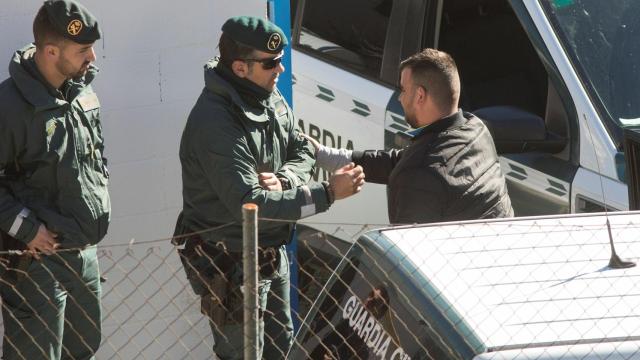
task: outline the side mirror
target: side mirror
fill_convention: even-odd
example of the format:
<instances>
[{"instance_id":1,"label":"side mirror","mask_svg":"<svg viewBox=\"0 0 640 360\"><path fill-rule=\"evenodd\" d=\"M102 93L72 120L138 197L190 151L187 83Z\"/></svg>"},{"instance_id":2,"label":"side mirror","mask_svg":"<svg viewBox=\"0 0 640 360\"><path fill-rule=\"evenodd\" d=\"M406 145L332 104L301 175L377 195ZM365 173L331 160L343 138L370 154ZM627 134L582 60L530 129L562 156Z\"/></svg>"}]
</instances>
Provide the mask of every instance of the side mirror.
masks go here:
<instances>
[{"instance_id":1,"label":"side mirror","mask_svg":"<svg viewBox=\"0 0 640 360\"><path fill-rule=\"evenodd\" d=\"M624 150L626 162L626 173L629 198L629 210L640 210L640 129L625 129L624 134Z\"/></svg>"},{"instance_id":2,"label":"side mirror","mask_svg":"<svg viewBox=\"0 0 640 360\"><path fill-rule=\"evenodd\" d=\"M552 133L547 132L544 121L541 117L518 108L511 106L493 106L479 109L473 112L478 117L485 123L492 135L498 153L518 153L531 152L535 151L549 153L556 153L562 151L567 144L567 140Z\"/></svg>"}]
</instances>

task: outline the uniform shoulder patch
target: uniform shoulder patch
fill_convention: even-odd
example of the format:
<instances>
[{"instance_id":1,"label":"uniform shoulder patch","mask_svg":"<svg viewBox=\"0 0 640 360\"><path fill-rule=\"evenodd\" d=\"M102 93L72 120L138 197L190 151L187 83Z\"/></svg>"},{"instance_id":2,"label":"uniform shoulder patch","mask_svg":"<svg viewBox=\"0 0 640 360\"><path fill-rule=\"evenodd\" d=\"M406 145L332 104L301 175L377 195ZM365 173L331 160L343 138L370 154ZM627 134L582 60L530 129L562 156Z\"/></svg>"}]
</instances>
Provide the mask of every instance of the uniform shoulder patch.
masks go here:
<instances>
[{"instance_id":1,"label":"uniform shoulder patch","mask_svg":"<svg viewBox=\"0 0 640 360\"><path fill-rule=\"evenodd\" d=\"M89 93L91 94L84 95L78 98L77 100L81 107L85 112L88 111L96 109L100 107L100 104L97 95L94 93Z\"/></svg>"}]
</instances>

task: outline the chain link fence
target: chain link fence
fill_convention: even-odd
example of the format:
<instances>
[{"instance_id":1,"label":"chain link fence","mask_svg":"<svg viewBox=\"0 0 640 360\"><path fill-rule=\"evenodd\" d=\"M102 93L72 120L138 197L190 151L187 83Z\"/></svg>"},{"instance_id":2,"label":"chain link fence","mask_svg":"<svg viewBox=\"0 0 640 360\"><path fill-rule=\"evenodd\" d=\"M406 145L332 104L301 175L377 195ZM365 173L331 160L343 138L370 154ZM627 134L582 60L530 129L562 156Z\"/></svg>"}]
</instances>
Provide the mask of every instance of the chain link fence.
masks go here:
<instances>
[{"instance_id":1,"label":"chain link fence","mask_svg":"<svg viewBox=\"0 0 640 360\"><path fill-rule=\"evenodd\" d=\"M592 216L456 223L439 226L416 226L368 231L380 226L334 224L335 233L322 232L298 224L298 311L292 315L302 324L291 349L274 349L292 359L487 359L640 359L640 272L637 267L616 270L608 267L610 252L609 229L620 257L636 260L640 253L640 214L622 213L605 216ZM176 246L168 239L97 247L102 278L102 337L97 359L205 359L213 357L213 333L220 322L235 322L242 328L242 291L227 286L242 280L228 268L242 263L237 253L196 239L222 230L218 228L188 236L193 244ZM16 296L23 302L21 310L35 312L42 330L59 337L48 317L41 316L34 299L45 297L49 290L35 285L47 282L32 276L48 276L50 284L70 274L81 280L85 274L60 269L74 269L75 249L67 249L38 262L44 270L43 274L3 256L2 295L28 288L23 284L34 284L29 292ZM68 295L62 352L71 352L78 343L89 349L91 336L100 325L75 328L78 319L92 320L95 316L77 299ZM280 271L276 254L264 248L259 250L260 280ZM18 322L24 314L3 302L3 331L8 320ZM282 331L267 328L264 347L273 346L287 325L276 322ZM5 337L4 348L35 339L24 327L25 337ZM60 298L48 298L50 308L59 308ZM221 337L220 343L231 343L237 339ZM35 354L47 354L49 349L41 348ZM32 359L25 353L15 358ZM228 289L222 298L218 289ZM63 289L70 295L77 289ZM187 280L184 264L192 280Z\"/></svg>"},{"instance_id":2,"label":"chain link fence","mask_svg":"<svg viewBox=\"0 0 640 360\"><path fill-rule=\"evenodd\" d=\"M88 294L94 302L100 297L102 308L97 316L75 300L76 289L67 288L70 282L79 287L86 278L87 267L75 263L79 258L81 263L86 249L63 249L52 255L40 255L41 260L35 260L24 251L12 251L0 252L0 287L3 294L14 294L11 303L2 302L3 317L0 328L5 336L7 318L17 329L12 335L4 337L3 353L6 347L17 359L51 358L51 349L39 342L44 332L53 341L61 342L61 353L74 358L68 343L77 342L87 349L98 348L87 341L101 331L102 335L96 358L101 359L207 359L212 357L214 343L211 330L217 326L206 317L215 317L210 311L219 300L214 294L215 281L228 280L237 284L241 280L235 275L225 279L214 278L214 273L230 273L230 265L242 266L241 255L200 241L204 237L221 232L233 224L225 224L215 228L181 237L195 240L177 247L170 238L111 245L99 245L94 251L99 260L101 293ZM323 283L328 277L326 265L336 261L344 250L344 242L326 233L299 227L300 247L305 257L301 262L323 268L307 271L305 265L300 268L301 283L308 293L300 293L301 309L293 314L298 323L309 308ZM242 323L242 304L237 302L230 306L227 301L222 308L226 320ZM269 272L270 261L275 253L261 249L263 272ZM57 324L48 316L40 316L47 311L67 313L62 324ZM32 314L36 334L32 335L30 327L20 323L27 313ZM339 227L334 234L344 236L350 231ZM61 307L60 293L65 293L66 309ZM233 298L240 299L243 295L235 288ZM194 286L202 291L203 297L195 293ZM191 257L198 258L193 262L182 261ZM268 335L265 343L273 342L272 336ZM187 272L193 274L191 283L187 278ZM28 352L21 352L26 347L32 347ZM96 285L83 284L89 289ZM77 335L69 340L69 334ZM75 325L78 321L86 324ZM223 337L221 342L229 341Z\"/></svg>"}]
</instances>

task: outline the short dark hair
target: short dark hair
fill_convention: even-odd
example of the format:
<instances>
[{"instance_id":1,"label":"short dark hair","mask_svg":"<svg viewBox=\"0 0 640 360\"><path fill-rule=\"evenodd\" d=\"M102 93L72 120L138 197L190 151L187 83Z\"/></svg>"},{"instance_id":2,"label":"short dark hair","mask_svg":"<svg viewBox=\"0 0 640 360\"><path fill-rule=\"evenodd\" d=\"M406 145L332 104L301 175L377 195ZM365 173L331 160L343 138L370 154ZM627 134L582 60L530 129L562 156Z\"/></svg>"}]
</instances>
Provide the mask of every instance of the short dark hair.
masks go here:
<instances>
[{"instance_id":1,"label":"short dark hair","mask_svg":"<svg viewBox=\"0 0 640 360\"><path fill-rule=\"evenodd\" d=\"M234 60L241 59L250 58L253 54L255 50L251 47L242 44L235 41L231 37L224 33L222 33L219 42L218 46L220 54L220 62L224 65L230 68Z\"/></svg>"},{"instance_id":2,"label":"short dark hair","mask_svg":"<svg viewBox=\"0 0 640 360\"><path fill-rule=\"evenodd\" d=\"M411 69L412 79L415 84L423 87L428 91L430 91L437 106L444 110L458 104L460 92L460 81L458 71L455 62L451 56L445 52L433 49L427 48L413 55L401 62L400 71L406 68Z\"/></svg>"},{"instance_id":3,"label":"short dark hair","mask_svg":"<svg viewBox=\"0 0 640 360\"><path fill-rule=\"evenodd\" d=\"M48 16L45 6L43 5L39 10L35 17L33 24L34 43L38 49L50 44L57 45L64 44L65 38L56 31Z\"/></svg>"}]
</instances>

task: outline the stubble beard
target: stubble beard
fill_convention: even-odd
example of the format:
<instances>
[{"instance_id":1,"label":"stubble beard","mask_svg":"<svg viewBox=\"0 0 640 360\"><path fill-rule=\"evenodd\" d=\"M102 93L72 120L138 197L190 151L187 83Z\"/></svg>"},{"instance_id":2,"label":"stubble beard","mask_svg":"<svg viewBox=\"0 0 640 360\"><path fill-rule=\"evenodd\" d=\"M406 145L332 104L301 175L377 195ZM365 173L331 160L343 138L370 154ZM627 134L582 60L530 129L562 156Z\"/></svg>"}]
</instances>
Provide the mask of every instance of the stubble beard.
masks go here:
<instances>
[{"instance_id":1,"label":"stubble beard","mask_svg":"<svg viewBox=\"0 0 640 360\"><path fill-rule=\"evenodd\" d=\"M74 79L83 77L86 73L91 62L86 62L78 69L74 68L72 64L65 58L61 57L56 66L59 72L68 79Z\"/></svg>"},{"instance_id":2,"label":"stubble beard","mask_svg":"<svg viewBox=\"0 0 640 360\"><path fill-rule=\"evenodd\" d=\"M405 119L407 123L412 127L410 128L416 129L419 127L418 124L415 114L405 114Z\"/></svg>"}]
</instances>

